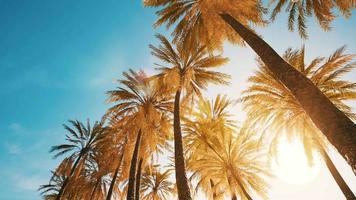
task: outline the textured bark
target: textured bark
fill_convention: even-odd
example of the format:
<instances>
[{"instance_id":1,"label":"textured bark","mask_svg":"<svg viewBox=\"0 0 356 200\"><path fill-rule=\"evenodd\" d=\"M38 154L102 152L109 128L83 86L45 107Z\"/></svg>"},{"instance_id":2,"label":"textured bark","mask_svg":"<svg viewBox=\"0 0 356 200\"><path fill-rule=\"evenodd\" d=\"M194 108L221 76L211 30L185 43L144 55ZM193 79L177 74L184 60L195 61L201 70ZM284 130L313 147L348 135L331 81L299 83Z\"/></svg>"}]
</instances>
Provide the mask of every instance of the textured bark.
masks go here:
<instances>
[{"instance_id":1,"label":"textured bark","mask_svg":"<svg viewBox=\"0 0 356 200\"><path fill-rule=\"evenodd\" d=\"M178 89L175 95L174 110L174 124L173 122L174 130L174 142L175 164L175 172L176 180L178 195L178 199L181 200L192 200L189 187L188 184L188 180L186 174L185 163L183 151L183 145L181 129L180 120L180 95L181 91L179 90Z\"/></svg>"},{"instance_id":2,"label":"textured bark","mask_svg":"<svg viewBox=\"0 0 356 200\"><path fill-rule=\"evenodd\" d=\"M356 197L348 186L332 161L325 150L323 149L322 148L323 156L324 160L328 168L334 179L343 193L347 200L356 200Z\"/></svg>"},{"instance_id":3,"label":"textured bark","mask_svg":"<svg viewBox=\"0 0 356 200\"><path fill-rule=\"evenodd\" d=\"M100 179L98 179L95 184L95 187L94 187L90 196L90 200L95 200L95 196L97 188L100 182Z\"/></svg>"},{"instance_id":4,"label":"textured bark","mask_svg":"<svg viewBox=\"0 0 356 200\"><path fill-rule=\"evenodd\" d=\"M115 186L116 179L121 165L123 159L125 148L123 148L118 164L113 175L110 185L107 196L106 200L111 200L112 195L114 186Z\"/></svg>"},{"instance_id":5,"label":"textured bark","mask_svg":"<svg viewBox=\"0 0 356 200\"><path fill-rule=\"evenodd\" d=\"M356 125L327 98L310 80L285 61L262 39L253 32L245 27L231 16L225 13L220 15L225 22L229 24L245 41L257 54L275 76L288 88L311 119L313 122L327 138L329 142L333 145L349 164L356 175Z\"/></svg>"},{"instance_id":6,"label":"textured bark","mask_svg":"<svg viewBox=\"0 0 356 200\"><path fill-rule=\"evenodd\" d=\"M82 157L82 153L81 155L80 153L74 164L72 167L71 171L68 177L67 176L63 183L56 197L56 200L60 200L69 181L69 180L74 173Z\"/></svg>"},{"instance_id":7,"label":"textured bark","mask_svg":"<svg viewBox=\"0 0 356 200\"><path fill-rule=\"evenodd\" d=\"M136 181L135 196L135 200L140 200L140 188L141 178L142 164L143 160L144 159L140 158L137 171L136 177Z\"/></svg>"},{"instance_id":8,"label":"textured bark","mask_svg":"<svg viewBox=\"0 0 356 200\"><path fill-rule=\"evenodd\" d=\"M141 130L140 130L137 136L137 137L134 150L133 153L130 166L129 178L127 196L127 200L135 200L135 185L136 177L135 179L136 173L136 169L137 165L139 148L141 141L141 137L142 133Z\"/></svg>"}]
</instances>

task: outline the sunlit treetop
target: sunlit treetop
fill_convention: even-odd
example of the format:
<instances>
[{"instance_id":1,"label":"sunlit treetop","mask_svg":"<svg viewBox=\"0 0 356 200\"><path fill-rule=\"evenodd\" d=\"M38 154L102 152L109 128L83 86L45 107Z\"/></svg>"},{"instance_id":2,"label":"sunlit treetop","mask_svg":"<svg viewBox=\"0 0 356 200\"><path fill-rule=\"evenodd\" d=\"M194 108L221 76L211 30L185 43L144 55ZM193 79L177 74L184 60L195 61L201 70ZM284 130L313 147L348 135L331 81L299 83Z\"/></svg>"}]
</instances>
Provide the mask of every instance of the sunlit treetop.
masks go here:
<instances>
[{"instance_id":1,"label":"sunlit treetop","mask_svg":"<svg viewBox=\"0 0 356 200\"><path fill-rule=\"evenodd\" d=\"M201 111L200 115L197 111L192 120L187 120L184 124L184 132L186 133L184 139L187 147L186 154L188 158L187 167L192 173L190 179L196 181L195 191L201 189L205 192L207 199L226 199L226 197L234 199L238 197L242 199L248 199L252 193L256 193L265 199L267 193L268 185L265 180L266 176L270 175L262 158L263 152L259 140L254 137L255 134L245 128L238 128L234 125L228 110L233 102L224 96L219 95L212 101L201 99L199 100L196 109Z\"/></svg>"},{"instance_id":2,"label":"sunlit treetop","mask_svg":"<svg viewBox=\"0 0 356 200\"><path fill-rule=\"evenodd\" d=\"M307 17L315 17L318 22L323 30L327 31L331 29L331 23L337 16L334 12L336 8L343 16L347 18L351 16L352 9L356 7L356 1L354 0L298 0L270 0L273 7L271 18L273 22L280 11L281 13L282 8L286 7L286 12L289 12L288 22L288 26L289 30L294 31L295 27L297 27L299 33L302 38L306 38L308 37L306 29L307 29L306 20Z\"/></svg>"},{"instance_id":3,"label":"sunlit treetop","mask_svg":"<svg viewBox=\"0 0 356 200\"><path fill-rule=\"evenodd\" d=\"M119 133L126 135L128 142L132 147L136 140L137 135L140 130L142 133L142 150L147 155L160 150L166 147L166 141L170 136L170 120L167 113L171 111L173 106L172 105L171 97L162 93L154 80L150 79L143 71L136 72L130 69L129 72L123 72L124 78L119 81L120 85L117 89L107 92L108 96L108 101L115 104L107 110L107 116L113 124L110 125L119 129Z\"/></svg>"},{"instance_id":4,"label":"sunlit treetop","mask_svg":"<svg viewBox=\"0 0 356 200\"><path fill-rule=\"evenodd\" d=\"M257 0L232 1L230 0L162 0L143 0L146 6L158 7L162 8L157 12L158 18L154 26L159 26L165 24L167 28L175 26L172 34L176 43L179 40L184 40L186 45L193 44L197 40L207 46L210 49L222 49L222 43L226 40L233 43L242 44L242 40L239 36L228 24L223 21L219 15L220 13L225 12L231 15L243 24L249 26L253 24L258 26L265 25L267 21L263 20L263 14L267 11L263 7L261 1Z\"/></svg>"},{"instance_id":5,"label":"sunlit treetop","mask_svg":"<svg viewBox=\"0 0 356 200\"><path fill-rule=\"evenodd\" d=\"M255 75L249 78L250 87L243 92L242 100L249 117L249 121L253 126L257 126L261 128L266 128L266 138L272 139L271 151L272 155L276 153L276 146L283 133L290 139L297 139L303 143L307 157L312 161L312 150L319 150L319 144L325 145L326 139L315 126L293 95L268 69L262 61L258 60L259 68ZM304 75L309 78L332 103L353 120L356 120L356 115L352 112L352 108L346 104L346 100L356 99L356 83L341 79L342 76L351 71L356 65L353 61L354 55L344 53L346 47L342 47L334 52L330 57L324 58L319 57L314 59L309 63L305 63L304 57L305 52L304 48L297 50L288 49L284 54L284 59L288 62Z\"/></svg>"},{"instance_id":6,"label":"sunlit treetop","mask_svg":"<svg viewBox=\"0 0 356 200\"><path fill-rule=\"evenodd\" d=\"M171 174L172 170L167 169L169 170L160 171L160 169L164 166L158 165L151 165L153 166L146 167L143 173L142 179L141 182L140 191L142 195L142 199L145 200L159 200L168 199L175 193L175 189L174 184L170 179Z\"/></svg>"},{"instance_id":7,"label":"sunlit treetop","mask_svg":"<svg viewBox=\"0 0 356 200\"><path fill-rule=\"evenodd\" d=\"M208 52L206 47L201 45L195 45L188 51L183 47L185 46L181 43L174 45L170 42L163 35L159 35L156 37L160 40L161 44L157 47L150 45L151 53L160 60L163 64L157 64L159 73L152 77L161 85L163 91L168 92L176 92L178 89L185 93L185 96L188 97L194 94L201 96L201 90L206 89L209 83L218 84L228 84L230 76L224 73L214 71L213 69L223 66L228 60L228 59L219 55L214 55Z\"/></svg>"}]
</instances>

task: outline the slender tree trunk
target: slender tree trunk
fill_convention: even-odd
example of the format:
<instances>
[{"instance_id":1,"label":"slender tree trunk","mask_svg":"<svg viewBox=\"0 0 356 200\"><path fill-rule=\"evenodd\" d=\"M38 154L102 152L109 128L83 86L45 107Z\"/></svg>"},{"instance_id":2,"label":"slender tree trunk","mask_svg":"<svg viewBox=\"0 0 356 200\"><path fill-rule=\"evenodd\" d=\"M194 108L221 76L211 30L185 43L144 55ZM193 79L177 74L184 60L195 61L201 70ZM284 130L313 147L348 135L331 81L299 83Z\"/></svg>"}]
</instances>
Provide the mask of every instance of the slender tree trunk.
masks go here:
<instances>
[{"instance_id":1,"label":"slender tree trunk","mask_svg":"<svg viewBox=\"0 0 356 200\"><path fill-rule=\"evenodd\" d=\"M236 194L233 194L231 199L233 200L237 200L237 198Z\"/></svg>"},{"instance_id":2,"label":"slender tree trunk","mask_svg":"<svg viewBox=\"0 0 356 200\"><path fill-rule=\"evenodd\" d=\"M215 200L217 196L217 195L214 189L215 185L212 179L210 179L210 184L211 188L213 191L213 200Z\"/></svg>"},{"instance_id":3,"label":"slender tree trunk","mask_svg":"<svg viewBox=\"0 0 356 200\"><path fill-rule=\"evenodd\" d=\"M322 152L324 160L328 168L334 179L343 193L347 200L356 200L356 197L348 186L334 164L325 150L326 149L322 149Z\"/></svg>"},{"instance_id":4,"label":"slender tree trunk","mask_svg":"<svg viewBox=\"0 0 356 200\"><path fill-rule=\"evenodd\" d=\"M179 90L178 89L175 95L174 110L174 124L173 122L174 130L174 142L175 164L175 174L178 193L178 199L181 200L192 200L189 187L188 184L188 180L186 175L185 162L183 151L183 145L181 129L180 120L180 95L181 91Z\"/></svg>"},{"instance_id":5,"label":"slender tree trunk","mask_svg":"<svg viewBox=\"0 0 356 200\"><path fill-rule=\"evenodd\" d=\"M111 200L112 195L114 186L115 186L115 184L118 173L119 170L123 159L125 149L124 147L121 153L119 161L114 173L112 178L108 192L106 200Z\"/></svg>"},{"instance_id":6,"label":"slender tree trunk","mask_svg":"<svg viewBox=\"0 0 356 200\"><path fill-rule=\"evenodd\" d=\"M273 74L292 92L294 96L314 123L328 139L331 144L335 146L338 151L350 165L356 175L356 125L327 98L310 80L285 61L262 39L253 32L245 27L230 15L225 13L224 12L221 16L225 22L229 24L245 41L253 49L266 65Z\"/></svg>"},{"instance_id":7,"label":"slender tree trunk","mask_svg":"<svg viewBox=\"0 0 356 200\"><path fill-rule=\"evenodd\" d=\"M90 200L95 200L95 196L97 188L100 182L100 179L98 179L95 184L95 186L93 190L92 191L90 198Z\"/></svg>"},{"instance_id":8,"label":"slender tree trunk","mask_svg":"<svg viewBox=\"0 0 356 200\"><path fill-rule=\"evenodd\" d=\"M135 196L135 200L139 200L140 198L140 186L141 178L142 164L143 160L144 159L140 158L137 171L136 177L136 181Z\"/></svg>"},{"instance_id":9,"label":"slender tree trunk","mask_svg":"<svg viewBox=\"0 0 356 200\"><path fill-rule=\"evenodd\" d=\"M139 147L140 145L142 133L140 129L136 140L135 146L132 157L130 167L129 178L127 196L127 200L135 200L135 183L136 183L135 179L136 173L136 169L138 158Z\"/></svg>"},{"instance_id":10,"label":"slender tree trunk","mask_svg":"<svg viewBox=\"0 0 356 200\"><path fill-rule=\"evenodd\" d=\"M60 200L68 183L69 180L74 173L76 168L77 168L77 166L82 157L82 153L81 155L80 153L74 164L72 167L71 171L68 177L67 176L63 183L56 197L56 200Z\"/></svg>"}]
</instances>

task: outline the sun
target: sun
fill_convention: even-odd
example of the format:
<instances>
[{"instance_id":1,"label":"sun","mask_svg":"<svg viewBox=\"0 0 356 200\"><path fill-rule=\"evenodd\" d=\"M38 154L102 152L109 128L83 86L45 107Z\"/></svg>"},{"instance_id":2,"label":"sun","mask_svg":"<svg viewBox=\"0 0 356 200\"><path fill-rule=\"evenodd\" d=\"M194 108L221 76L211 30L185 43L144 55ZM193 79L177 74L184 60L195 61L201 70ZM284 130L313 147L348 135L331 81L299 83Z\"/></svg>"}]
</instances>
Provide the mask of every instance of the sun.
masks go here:
<instances>
[{"instance_id":1,"label":"sun","mask_svg":"<svg viewBox=\"0 0 356 200\"><path fill-rule=\"evenodd\" d=\"M278 149L277 158L272 161L272 168L279 179L280 179L290 184L294 184L299 185L308 183L313 181L317 176L320 170L321 164L318 158L314 159L312 167L309 163L305 155L303 146L300 142L294 141L287 141L287 139L283 138L278 145Z\"/></svg>"}]
</instances>

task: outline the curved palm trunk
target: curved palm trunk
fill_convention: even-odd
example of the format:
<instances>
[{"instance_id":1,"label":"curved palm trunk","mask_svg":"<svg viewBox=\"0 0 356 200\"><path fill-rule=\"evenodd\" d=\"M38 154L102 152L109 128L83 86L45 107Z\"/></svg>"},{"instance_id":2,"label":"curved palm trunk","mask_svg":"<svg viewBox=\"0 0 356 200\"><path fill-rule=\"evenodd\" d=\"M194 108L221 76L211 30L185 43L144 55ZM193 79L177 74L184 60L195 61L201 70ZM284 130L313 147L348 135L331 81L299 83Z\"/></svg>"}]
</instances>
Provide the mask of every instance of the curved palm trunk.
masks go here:
<instances>
[{"instance_id":1,"label":"curved palm trunk","mask_svg":"<svg viewBox=\"0 0 356 200\"><path fill-rule=\"evenodd\" d=\"M123 159L125 148L123 148L118 164L115 170L114 174L112 178L108 192L106 200L111 200L112 195L114 186L115 184L118 173L119 170Z\"/></svg>"},{"instance_id":2,"label":"curved palm trunk","mask_svg":"<svg viewBox=\"0 0 356 200\"><path fill-rule=\"evenodd\" d=\"M173 124L174 132L174 142L175 164L175 174L178 193L178 199L181 200L192 200L189 187L188 184L188 180L186 174L185 163L183 151L183 145L181 129L180 120L180 95L181 91L179 90L178 89L175 95L174 108L174 120Z\"/></svg>"},{"instance_id":3,"label":"curved palm trunk","mask_svg":"<svg viewBox=\"0 0 356 200\"><path fill-rule=\"evenodd\" d=\"M141 176L142 164L143 160L144 159L140 158L137 171L136 177L136 181L135 196L135 200L139 200L140 198L140 186Z\"/></svg>"},{"instance_id":4,"label":"curved palm trunk","mask_svg":"<svg viewBox=\"0 0 356 200\"><path fill-rule=\"evenodd\" d=\"M56 197L56 200L60 200L64 192L65 188L68 183L69 180L74 173L76 168L77 168L78 165L80 160L81 160L82 156L82 154L79 154L79 155L74 164L72 167L71 171L68 177L67 176L63 183Z\"/></svg>"},{"instance_id":5,"label":"curved palm trunk","mask_svg":"<svg viewBox=\"0 0 356 200\"><path fill-rule=\"evenodd\" d=\"M356 125L327 98L312 82L284 60L262 39L250 30L245 27L231 16L228 14L224 13L220 14L224 21L230 25L249 45L253 49L266 65L273 74L292 92L294 96L314 123L328 139L331 144L335 146L339 153L341 154L351 167L356 175Z\"/></svg>"},{"instance_id":6,"label":"curved palm trunk","mask_svg":"<svg viewBox=\"0 0 356 200\"><path fill-rule=\"evenodd\" d=\"M334 179L343 193L347 200L356 200L356 198L355 196L344 180L340 173L338 171L336 167L325 150L323 149L322 148L323 157L326 164L328 168Z\"/></svg>"},{"instance_id":7,"label":"curved palm trunk","mask_svg":"<svg viewBox=\"0 0 356 200\"><path fill-rule=\"evenodd\" d=\"M138 158L138 153L141 140L141 136L142 134L141 130L140 130L137 136L137 137L134 150L133 153L130 166L129 178L127 196L127 200L135 200L135 183L136 169Z\"/></svg>"}]
</instances>

